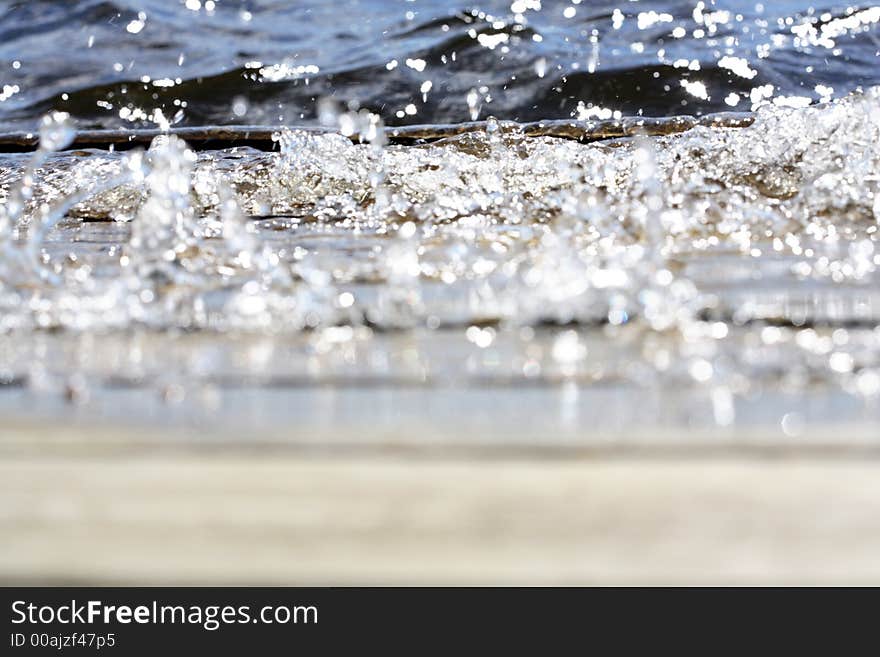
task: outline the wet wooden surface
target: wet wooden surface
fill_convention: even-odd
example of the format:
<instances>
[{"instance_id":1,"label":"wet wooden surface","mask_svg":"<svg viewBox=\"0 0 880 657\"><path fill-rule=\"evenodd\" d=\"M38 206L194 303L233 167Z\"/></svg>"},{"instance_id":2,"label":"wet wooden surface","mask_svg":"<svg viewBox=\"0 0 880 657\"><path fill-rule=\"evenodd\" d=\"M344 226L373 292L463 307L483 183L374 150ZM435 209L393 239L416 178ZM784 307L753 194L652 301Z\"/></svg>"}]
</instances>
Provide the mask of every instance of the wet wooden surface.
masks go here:
<instances>
[{"instance_id":1,"label":"wet wooden surface","mask_svg":"<svg viewBox=\"0 0 880 657\"><path fill-rule=\"evenodd\" d=\"M0 578L4 583L279 584L473 584L880 583L880 462L874 453L840 447L818 451L765 452L735 448L701 452L650 450L524 454L498 449L476 453L424 450L292 450L251 444L248 440L213 442L208 434L168 435L161 440L127 441L118 431L57 428L48 433L32 425L4 426L0 464Z\"/></svg>"},{"instance_id":2,"label":"wet wooden surface","mask_svg":"<svg viewBox=\"0 0 880 657\"><path fill-rule=\"evenodd\" d=\"M503 131L520 130L527 136L544 136L571 139L587 142L632 136L640 134L657 136L684 132L699 125L717 127L737 128L751 125L755 117L749 113L714 113L701 117L681 116L665 118L634 117L606 120L554 120L518 124L502 121L497 123ZM163 134L175 134L197 148L221 148L231 146L248 146L271 151L276 147L272 136L279 130L278 126L232 125L231 126L173 127L166 131L155 129L111 130L81 130L69 148L111 148L121 149L147 145L156 137ZM385 136L390 143L407 144L433 141L466 133L486 130L486 120L445 125L417 125L385 128ZM32 133L0 133L0 152L35 150L39 141L38 134ZM300 127L296 129L318 133L329 132L324 128ZM362 136L356 133L349 137L354 141L360 141Z\"/></svg>"}]
</instances>

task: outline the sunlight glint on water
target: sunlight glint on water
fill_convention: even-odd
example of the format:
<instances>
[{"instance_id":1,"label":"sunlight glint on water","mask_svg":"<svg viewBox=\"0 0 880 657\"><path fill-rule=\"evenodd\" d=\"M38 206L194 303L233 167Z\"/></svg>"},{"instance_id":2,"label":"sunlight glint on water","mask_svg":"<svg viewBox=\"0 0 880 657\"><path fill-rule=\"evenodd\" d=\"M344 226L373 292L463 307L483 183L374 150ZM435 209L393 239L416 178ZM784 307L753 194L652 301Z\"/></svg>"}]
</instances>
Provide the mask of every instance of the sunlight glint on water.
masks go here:
<instances>
[{"instance_id":1,"label":"sunlight glint on water","mask_svg":"<svg viewBox=\"0 0 880 657\"><path fill-rule=\"evenodd\" d=\"M880 89L834 103L801 109L765 107L751 128L727 129L699 127L681 135L594 143L524 137L514 123L490 122L487 129L419 146L384 145L378 120L366 112L327 111L325 118L344 133L374 134L373 143L353 143L343 135L280 131L280 154L243 148L195 153L176 137L158 137L144 155L85 151L47 152L65 146L71 136L63 114L46 119L42 149L32 156L5 155L0 304L4 342L26 346L33 331L59 330L61 344L85 330L120 336L152 330L153 340L174 341L175 331L203 332L207 351L192 350L186 366L156 357L154 371L184 367L179 379L189 386L243 375L259 381L298 374L316 382L331 377L423 381L427 379L572 380L585 384L620 381L654 387L673 382L709 388L718 424L733 422L731 397L770 384L794 389L831 385L871 402L880 394L880 324L878 225L880 213ZM142 386L168 380L122 354L111 370L84 368L88 356L79 348L51 364L49 380L88 379L101 387L121 378ZM230 362L212 337L234 332L300 343L304 362L268 367L263 353ZM4 350L0 370L8 380L48 380L27 348ZM452 338L468 356L462 367L450 369L437 345Z\"/></svg>"}]
</instances>

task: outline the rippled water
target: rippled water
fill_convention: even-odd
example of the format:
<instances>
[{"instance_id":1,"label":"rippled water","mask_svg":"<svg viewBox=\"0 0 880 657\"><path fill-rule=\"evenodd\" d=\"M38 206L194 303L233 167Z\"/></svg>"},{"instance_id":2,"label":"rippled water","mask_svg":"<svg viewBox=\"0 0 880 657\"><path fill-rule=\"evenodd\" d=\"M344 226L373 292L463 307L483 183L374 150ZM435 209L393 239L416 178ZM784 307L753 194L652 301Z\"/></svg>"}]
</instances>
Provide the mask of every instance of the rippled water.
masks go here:
<instances>
[{"instance_id":1,"label":"rippled water","mask_svg":"<svg viewBox=\"0 0 880 657\"><path fill-rule=\"evenodd\" d=\"M813 3L796 0L585 2L554 0L339 0L255 1L199 0L38 0L0 4L0 129L31 129L40 115L54 108L72 113L84 128L158 124L200 125L205 123L300 124L316 121L316 99L330 95L378 113L387 124L459 122L476 115L521 121L612 114L668 115L728 109L747 110L767 100L795 104L845 95L856 88L880 83L880 8L870 4Z\"/></svg>"},{"instance_id":2,"label":"rippled water","mask_svg":"<svg viewBox=\"0 0 880 657\"><path fill-rule=\"evenodd\" d=\"M147 150L73 150L76 118L54 112L41 121L39 151L0 154L0 382L83 401L93 389L152 388L170 402L207 387L334 384L423 386L552 385L670 391L700 399L701 414L719 426L750 420L737 414L744 401L784 394L802 400L795 415L781 411L785 433L804 421L808 394L852 400L829 415L841 422L864 412L876 422L880 388L880 86L827 101L869 81L876 70L876 12L871 7L796 11L785 2L766 8L625 5L628 11L524 0L462 13L441 3L361 3L351 9L364 18L355 35L340 32L339 11L297 4L298 9L138 3L139 10L112 20L111 4L84 4L78 21L60 19L73 5L36 14L63 31L81 27L86 38L103 10L102 30L126 31L121 43L149 45L132 68L101 77L78 61L100 46L102 33L61 67L0 103L8 128L32 121L53 104L67 108L84 125L140 124L159 107L167 119L169 98L187 99L180 122L280 122L273 149L194 150L174 134L159 135ZM595 141L526 135L518 123L491 119L460 134L404 145L390 142L384 124L467 120L490 113L515 118L603 118L616 112L676 113L754 107L754 121L742 127L695 125L681 134L658 135L653 123L641 134ZM220 30L250 47L234 56L208 47ZM181 82L158 86L166 56L180 71ZM122 92L116 82L149 70L151 78ZM169 28L184 17L203 27L185 35ZM37 97L64 87L69 100L59 103ZM6 17L37 10L37 3L8 8ZM295 128L309 121L325 126L326 134ZM177 38L188 48L178 68ZM638 81L671 85L666 94ZM657 69L659 51L673 63ZM29 75L22 47L20 75Z\"/></svg>"}]
</instances>

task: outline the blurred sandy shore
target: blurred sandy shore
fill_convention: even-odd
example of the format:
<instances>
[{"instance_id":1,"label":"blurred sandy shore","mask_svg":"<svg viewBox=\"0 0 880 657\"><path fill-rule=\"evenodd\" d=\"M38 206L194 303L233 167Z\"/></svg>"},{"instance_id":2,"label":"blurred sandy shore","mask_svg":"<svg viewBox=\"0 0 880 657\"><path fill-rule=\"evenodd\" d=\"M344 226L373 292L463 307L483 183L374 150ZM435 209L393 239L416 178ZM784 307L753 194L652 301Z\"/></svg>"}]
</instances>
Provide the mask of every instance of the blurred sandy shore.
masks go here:
<instances>
[{"instance_id":1,"label":"blurred sandy shore","mask_svg":"<svg viewBox=\"0 0 880 657\"><path fill-rule=\"evenodd\" d=\"M152 435L150 431L10 422L0 430L0 536L0 578L4 583L169 584L333 584L804 583L880 583L880 465L870 426L817 430L795 446L759 433L720 441L689 433L686 440L590 449L541 449L402 447L389 436L365 449L363 430L357 441L340 438L332 449L220 439L191 430Z\"/></svg>"}]
</instances>

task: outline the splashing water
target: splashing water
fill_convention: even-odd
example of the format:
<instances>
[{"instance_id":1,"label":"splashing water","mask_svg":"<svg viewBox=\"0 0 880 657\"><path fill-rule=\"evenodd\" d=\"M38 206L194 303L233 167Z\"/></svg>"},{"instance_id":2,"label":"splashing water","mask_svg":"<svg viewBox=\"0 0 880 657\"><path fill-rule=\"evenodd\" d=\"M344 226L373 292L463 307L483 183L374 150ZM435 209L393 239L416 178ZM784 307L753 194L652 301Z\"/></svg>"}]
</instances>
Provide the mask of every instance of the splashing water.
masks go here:
<instances>
[{"instance_id":1,"label":"splashing water","mask_svg":"<svg viewBox=\"0 0 880 657\"><path fill-rule=\"evenodd\" d=\"M161 384L173 370L187 381L376 379L421 382L465 379L611 381L656 387L672 383L709 388L717 424L733 422L731 398L767 386L833 386L872 403L880 396L880 250L880 87L835 102L803 108L763 107L750 128L697 127L680 135L620 139L588 144L546 137L528 137L513 123L490 120L486 129L411 147L385 144L380 120L364 111L326 111L340 135L280 130L278 154L243 148L195 153L175 136L158 137L147 152L63 151L73 137L67 117L48 117L37 154L2 156L0 323L5 343L0 368L11 379L46 380L33 374L34 345L46 328L63 344L85 331L104 333L119 352L109 364L82 366L83 355L59 357L52 370L61 381L84 371L97 383ZM150 366L143 364L144 343L123 336L146 330L153 343L181 329L204 337L181 364L171 349L155 348ZM269 351L238 353L233 335L274 336ZM272 362L278 344L297 345L292 356ZM366 143L352 143L352 134L368 135Z\"/></svg>"}]
</instances>

